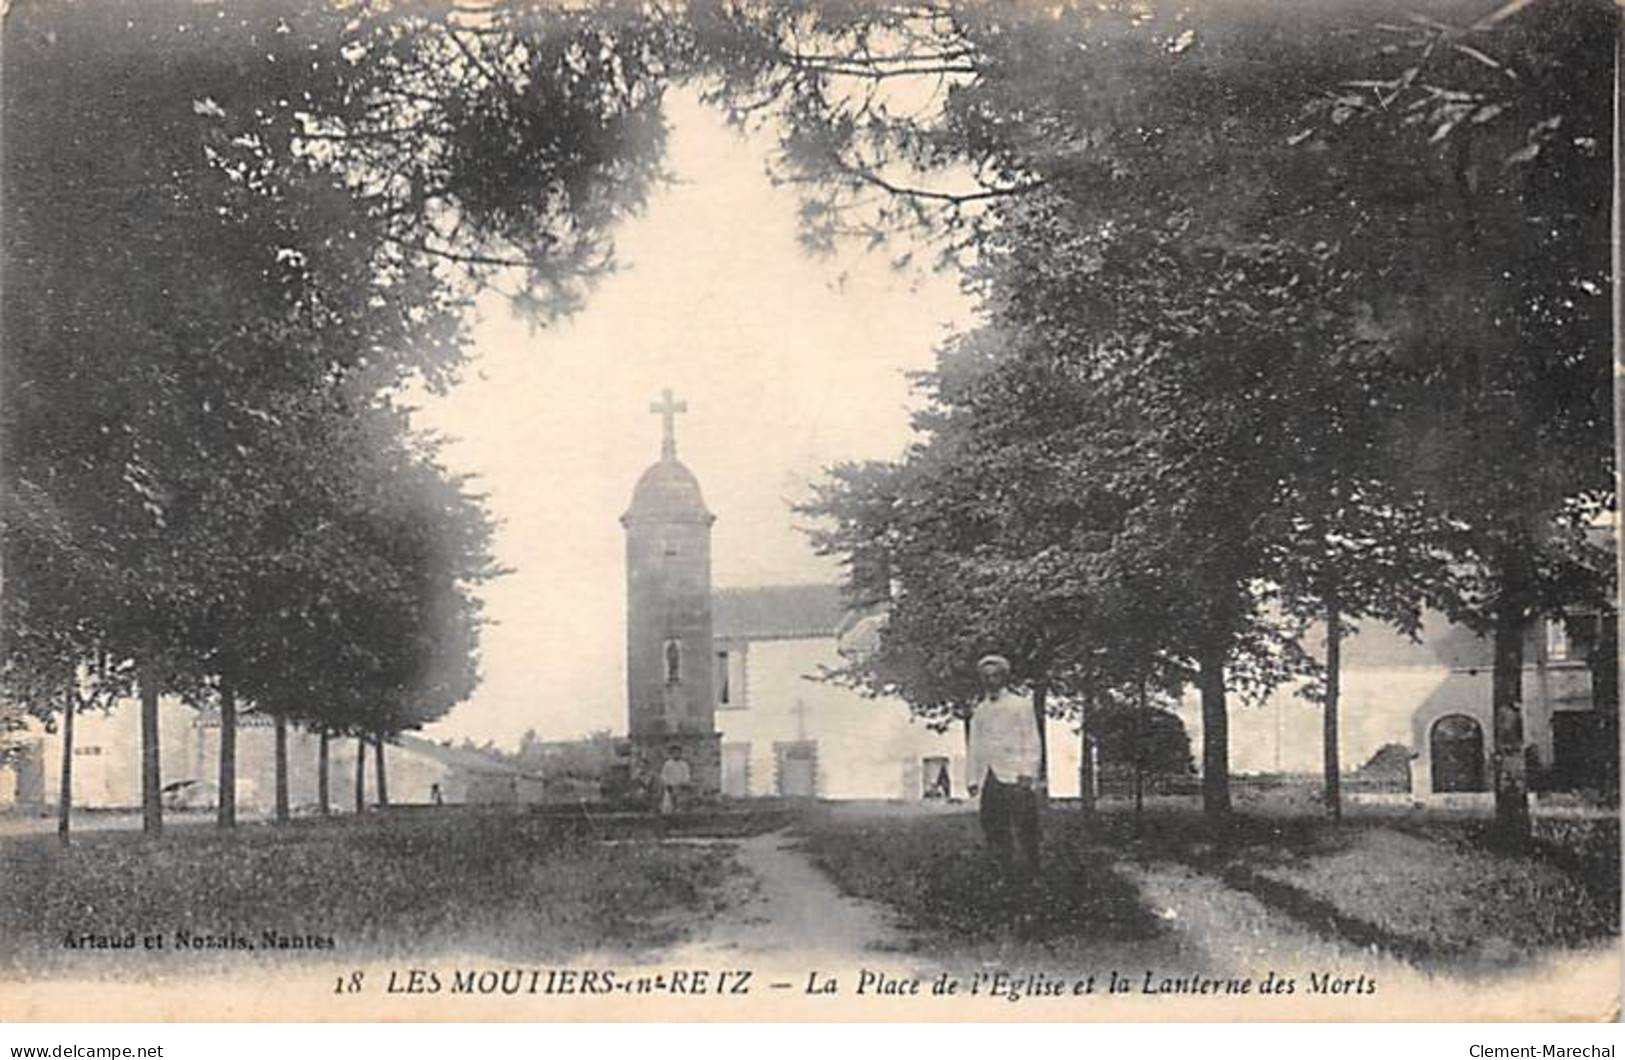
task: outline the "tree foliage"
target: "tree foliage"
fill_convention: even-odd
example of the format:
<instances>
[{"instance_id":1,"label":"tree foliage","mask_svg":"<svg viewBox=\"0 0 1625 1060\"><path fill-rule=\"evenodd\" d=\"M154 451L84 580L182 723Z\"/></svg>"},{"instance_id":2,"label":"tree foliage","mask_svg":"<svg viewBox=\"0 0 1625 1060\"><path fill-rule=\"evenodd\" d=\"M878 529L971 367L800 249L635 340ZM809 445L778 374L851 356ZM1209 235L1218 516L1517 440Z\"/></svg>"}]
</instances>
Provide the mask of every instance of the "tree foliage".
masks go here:
<instances>
[{"instance_id":1,"label":"tree foliage","mask_svg":"<svg viewBox=\"0 0 1625 1060\"><path fill-rule=\"evenodd\" d=\"M812 241L923 228L963 256L1003 352L980 391L949 402L976 427L975 461L1000 448L1011 456L1004 481L1034 504L1084 504L1099 521L1092 536L1053 539L1046 585L1076 587L1071 633L1103 655L1162 661L1202 691L1207 806L1225 809L1225 689L1259 693L1298 673L1323 678L1328 713L1335 709L1335 669L1306 656L1308 624L1378 619L1413 633L1430 605L1497 638L1495 694L1503 806L1522 802L1517 686L1522 637L1534 613L1606 592L1607 580L1583 529L1612 499L1606 345L1607 74L1614 15L1601 5L1556 0L1475 12L1469 4L1280 10L1247 5L1090 4L1021 12L952 3L814 12L794 3L745 6L731 24L742 71L718 91L743 121L780 103L784 172L811 188L806 215ZM968 498L998 495L969 459L957 471ZM987 559L948 532L936 540L964 560ZM1143 649L1112 648L1113 636L1139 625ZM1124 623L1113 608L1130 602L1149 621ZM846 536L883 548L892 538L848 530ZM936 437L904 458L905 469L938 444ZM981 526L982 514L966 503L959 520Z\"/></svg>"},{"instance_id":2,"label":"tree foliage","mask_svg":"<svg viewBox=\"0 0 1625 1060\"><path fill-rule=\"evenodd\" d=\"M203 702L225 690L327 731L384 736L435 717L474 685L479 611L472 587L493 574L484 513L397 405L402 385L456 382L472 293L499 289L538 323L575 307L612 261L610 233L660 179L665 86L690 76L738 122L770 124L782 135L774 172L802 186L808 244L922 233L962 269L985 320L942 350L914 446L897 462L837 468L807 511L827 519L816 545L845 559L853 603L887 611L878 648L837 675L947 724L974 696L973 660L994 649L1061 715L1148 681L1159 694L1200 691L1207 808L1227 809L1226 704L1307 674L1335 718L1336 656L1312 660L1308 630L1378 620L1415 633L1427 606L1494 636L1498 807L1508 835L1524 830L1520 693L1523 637L1536 614L1608 597L1588 525L1614 504L1609 438L1607 81L1618 14L1593 0L1295 6L1114 2L1022 8L938 0L902 5L791 0L461 5L280 0L233 9L167 0L13 4L5 24L4 264L0 498L7 694L48 715L74 685L93 699L161 686Z\"/></svg>"},{"instance_id":3,"label":"tree foliage","mask_svg":"<svg viewBox=\"0 0 1625 1060\"><path fill-rule=\"evenodd\" d=\"M327 730L386 735L434 719L473 689L480 610L472 588L493 574L486 517L476 497L437 466L432 440L411 434L397 395L408 382L440 390L455 381L463 358L465 309L477 288L499 287L539 322L576 305L589 281L609 266L608 231L658 179L660 66L672 52L669 33L634 11L569 12L539 3L474 12L430 4L335 5L289 0L237 8L147 1L12 5L5 23L4 336L3 488L7 693L42 715L59 708L68 677L88 667L128 694L139 671L149 714L157 686L204 704L226 691Z\"/></svg>"}]
</instances>

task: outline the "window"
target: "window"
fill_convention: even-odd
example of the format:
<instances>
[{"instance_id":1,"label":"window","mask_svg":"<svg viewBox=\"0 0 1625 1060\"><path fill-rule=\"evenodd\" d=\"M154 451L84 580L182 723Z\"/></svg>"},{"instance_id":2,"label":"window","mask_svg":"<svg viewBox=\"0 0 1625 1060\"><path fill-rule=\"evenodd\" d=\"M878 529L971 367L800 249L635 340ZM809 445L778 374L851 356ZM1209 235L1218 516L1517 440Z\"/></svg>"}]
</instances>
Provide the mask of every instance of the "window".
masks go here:
<instances>
[{"instance_id":1,"label":"window","mask_svg":"<svg viewBox=\"0 0 1625 1060\"><path fill-rule=\"evenodd\" d=\"M1551 661L1564 661L1571 657L1571 649L1567 626L1565 618L1548 618L1546 622L1546 658Z\"/></svg>"},{"instance_id":2,"label":"window","mask_svg":"<svg viewBox=\"0 0 1625 1060\"><path fill-rule=\"evenodd\" d=\"M667 684L678 684L681 680L681 646L679 641L675 639L668 639L665 644L664 654L665 672L665 679Z\"/></svg>"},{"instance_id":3,"label":"window","mask_svg":"<svg viewBox=\"0 0 1625 1060\"><path fill-rule=\"evenodd\" d=\"M714 685L717 710L742 710L748 706L746 667L746 645L742 643L731 643L728 647L715 651Z\"/></svg>"}]
</instances>

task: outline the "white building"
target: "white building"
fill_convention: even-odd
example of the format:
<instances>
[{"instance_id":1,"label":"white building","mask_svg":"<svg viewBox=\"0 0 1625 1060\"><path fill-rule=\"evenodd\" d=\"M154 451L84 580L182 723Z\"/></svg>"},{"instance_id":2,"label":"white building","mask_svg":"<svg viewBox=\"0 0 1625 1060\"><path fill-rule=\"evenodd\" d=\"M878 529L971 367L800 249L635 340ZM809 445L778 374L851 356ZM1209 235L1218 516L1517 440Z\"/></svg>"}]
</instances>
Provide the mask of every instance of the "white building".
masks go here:
<instances>
[{"instance_id":1,"label":"white building","mask_svg":"<svg viewBox=\"0 0 1625 1060\"><path fill-rule=\"evenodd\" d=\"M954 798L965 795L965 745L962 727L935 733L898 700L869 698L818 676L841 665L837 637L852 625L833 586L795 585L721 590L714 594L716 726L722 737L722 793L736 796L809 795L833 799L923 799L946 765ZM1344 641L1340 719L1340 761L1348 773L1388 744L1411 751L1411 793L1420 798L1489 791L1491 779L1491 643L1430 613L1419 641L1372 622ZM1618 747L1616 694L1596 680L1612 663L1611 652L1593 661L1594 650L1612 644L1612 625L1593 614L1542 621L1526 642L1522 708L1532 783L1561 790L1600 783ZM1257 705L1229 696L1229 749L1232 774L1320 774L1322 763L1322 711L1289 685ZM1045 732L1049 789L1057 797L1078 795L1080 742L1072 725L1051 719ZM1200 762L1202 727L1199 701L1192 692L1177 707Z\"/></svg>"},{"instance_id":2,"label":"white building","mask_svg":"<svg viewBox=\"0 0 1625 1060\"><path fill-rule=\"evenodd\" d=\"M1412 752L1411 793L1419 797L1490 791L1492 752L1491 675L1494 648L1490 641L1429 612L1418 641L1377 623L1366 623L1344 642L1340 705L1340 761L1346 771L1357 768L1386 744L1400 744ZM1618 755L1617 693L1609 680L1614 663L1612 621L1593 614L1575 614L1566 619L1548 618L1537 623L1525 643L1522 694L1525 745L1533 784L1561 789L1596 785ZM1322 760L1322 713L1319 705L1297 695L1295 686L1277 690L1260 705L1248 705L1232 694L1228 713L1231 773L1320 773ZM1199 703L1190 695L1178 710L1197 749L1202 733Z\"/></svg>"},{"instance_id":3,"label":"white building","mask_svg":"<svg viewBox=\"0 0 1625 1060\"><path fill-rule=\"evenodd\" d=\"M526 803L542 801L542 777L472 748L439 744L405 733L385 745L386 781L392 804ZM94 810L134 809L141 805L141 743L139 702L126 698L106 711L91 709L76 715L73 746L73 803L76 808ZM197 710L171 696L159 703L161 787L165 804L172 809L200 809L217 804L220 734L218 713ZM63 740L59 715L48 728L36 720L13 738L17 752L0 769L0 806L30 812L53 810L59 798ZM236 805L245 817L269 815L275 807L275 723L270 716L248 708L237 717ZM320 736L290 724L287 731L287 778L291 809L298 814L320 810ZM348 812L354 805L357 740L335 736L328 741L328 798L331 809ZM364 800L370 805L377 801L375 749L368 747L363 780Z\"/></svg>"},{"instance_id":4,"label":"white building","mask_svg":"<svg viewBox=\"0 0 1625 1060\"><path fill-rule=\"evenodd\" d=\"M965 735L961 725L939 733L913 717L902 700L869 698L847 687L818 678L842 663L836 645L845 615L837 588L825 585L789 585L719 590L713 596L716 707L715 724L721 736L722 794L733 796L813 796L818 798L920 800L940 794L942 773L946 770L950 797L965 796ZM1078 794L1078 737L1066 724L1050 721L1047 736L1051 794L1063 796Z\"/></svg>"}]
</instances>

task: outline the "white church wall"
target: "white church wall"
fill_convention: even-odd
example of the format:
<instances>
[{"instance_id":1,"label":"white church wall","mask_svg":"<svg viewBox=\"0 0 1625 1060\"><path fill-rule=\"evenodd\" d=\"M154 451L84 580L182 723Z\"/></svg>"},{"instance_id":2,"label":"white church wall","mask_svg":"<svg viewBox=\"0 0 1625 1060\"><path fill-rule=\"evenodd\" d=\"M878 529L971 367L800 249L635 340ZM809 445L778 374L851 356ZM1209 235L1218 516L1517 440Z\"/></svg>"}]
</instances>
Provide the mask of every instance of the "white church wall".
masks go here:
<instances>
[{"instance_id":1,"label":"white church wall","mask_svg":"<svg viewBox=\"0 0 1625 1060\"><path fill-rule=\"evenodd\" d=\"M1232 694L1227 697L1230 765L1232 774L1274 773L1318 773L1322 767L1322 712L1320 706L1296 694L1295 686L1275 691L1263 703L1249 704ZM1402 671L1374 676L1367 682L1346 679L1340 716L1340 759L1345 769L1355 769L1385 743L1392 742L1410 746L1410 714L1442 676ZM1188 691L1177 709L1189 733L1193 758L1200 767L1203 735L1200 700L1194 691Z\"/></svg>"},{"instance_id":2,"label":"white church wall","mask_svg":"<svg viewBox=\"0 0 1625 1060\"><path fill-rule=\"evenodd\" d=\"M1343 672L1339 716L1340 763L1346 772L1360 768L1385 744L1405 745L1415 757L1413 776L1420 782L1429 776L1427 732L1438 716L1460 713L1476 718L1486 735L1490 732L1490 677L1487 669L1453 669L1440 662L1420 660L1415 665L1347 667ZM1296 693L1302 684L1294 684L1273 692L1262 704L1251 705L1232 694L1228 699L1230 767L1233 774L1282 772L1318 774L1322 768L1322 709ZM1549 764L1554 756L1550 709L1563 707L1562 696L1575 696L1572 688L1585 678L1576 671L1551 670L1544 678L1531 666L1523 674L1526 738L1541 763ZM1178 708L1191 739L1193 756L1200 764L1202 729L1199 697L1189 691Z\"/></svg>"},{"instance_id":3,"label":"white church wall","mask_svg":"<svg viewBox=\"0 0 1625 1060\"><path fill-rule=\"evenodd\" d=\"M89 710L75 716L73 782L74 806L89 809L138 809L141 799L141 742L139 701L121 700L109 711ZM213 806L219 767L219 728L197 726L198 712L174 697L161 699L159 720L161 784L165 786L183 781L197 781L198 793L182 798ZM274 800L274 730L271 726L243 724L237 734L238 811L245 816L270 813ZM289 801L296 811L316 809L318 787L318 737L296 726L288 726ZM334 738L329 747L330 800L335 809L346 810L353 806L355 740ZM60 717L56 732L41 735L45 801L54 805L60 789L62 742ZM367 799L375 799L375 771L369 760L366 778ZM388 758L392 772L398 761L413 757L392 746ZM411 792L414 773L401 776L402 793ZM397 802L395 779L391 773L392 794Z\"/></svg>"},{"instance_id":4,"label":"white church wall","mask_svg":"<svg viewBox=\"0 0 1625 1060\"><path fill-rule=\"evenodd\" d=\"M1080 737L1074 725L1050 717L1046 725L1045 746L1049 794L1054 797L1076 797L1080 790L1080 767L1082 755Z\"/></svg>"},{"instance_id":5,"label":"white church wall","mask_svg":"<svg viewBox=\"0 0 1625 1060\"><path fill-rule=\"evenodd\" d=\"M754 796L780 795L780 747L800 740L816 743L816 795L832 799L922 799L924 790L924 766L927 759L947 758L953 798L966 794L965 738L962 726L939 733L913 717L902 700L866 698L850 688L808 678L839 663L833 638L752 641L745 653L746 695L742 706L716 711L725 760L731 746L748 745L748 794ZM1077 735L1063 722L1051 721L1048 734L1052 794L1064 796L1077 794L1079 753Z\"/></svg>"},{"instance_id":6,"label":"white church wall","mask_svg":"<svg viewBox=\"0 0 1625 1060\"><path fill-rule=\"evenodd\" d=\"M1368 623L1345 641L1339 720L1340 762L1346 772L1359 768L1384 744L1402 744L1413 753L1413 793L1422 794L1431 790L1431 766L1428 736L1433 723L1446 714L1464 714L1478 721L1489 747L1491 644L1431 612L1424 616L1422 639L1415 641L1379 624ZM1299 683L1277 690L1260 705L1248 705L1232 694L1229 700L1230 762L1232 773L1320 773L1322 766L1322 708L1298 695ZM1551 715L1554 710L1591 708L1589 673L1582 662L1565 658L1537 667L1545 647L1532 638L1527 650L1523 686L1526 739L1540 764L1551 764L1554 752ZM1192 740L1193 753L1200 762L1202 727L1198 697L1191 691L1178 707ZM1306 646L1318 656L1324 649L1317 635L1311 635Z\"/></svg>"},{"instance_id":7,"label":"white church wall","mask_svg":"<svg viewBox=\"0 0 1625 1060\"><path fill-rule=\"evenodd\" d=\"M139 807L141 786L141 735L139 702L131 698L117 702L110 711L88 710L75 715L73 772L74 806L101 809ZM159 705L160 772L162 785L197 777L198 742L193 724L197 712L174 697L163 697ZM57 731L45 736L42 745L45 797L54 803L60 789L62 742L60 715L56 723Z\"/></svg>"},{"instance_id":8,"label":"white church wall","mask_svg":"<svg viewBox=\"0 0 1625 1060\"><path fill-rule=\"evenodd\" d=\"M467 802L467 782L454 783L449 769L442 763L399 746L386 744L385 751L387 782L391 803L428 805L434 803L434 786L440 785L441 801L445 803ZM353 807L353 772L348 786L343 789ZM368 784L368 797L375 797L374 784ZM352 772L354 760L353 752L349 759ZM373 773L375 767L368 765L368 772ZM369 757L375 750L369 747Z\"/></svg>"},{"instance_id":9,"label":"white church wall","mask_svg":"<svg viewBox=\"0 0 1625 1060\"><path fill-rule=\"evenodd\" d=\"M822 667L838 664L833 637L750 642L745 659L747 696L741 709L718 710L716 717L726 756L728 745L749 744L749 794L758 796L780 794L780 747L785 744L808 740L816 744L816 795L825 798L919 799L922 794L921 767L925 758L947 757L956 795L963 793L964 749L962 734L934 732L911 716L901 701L869 699L846 687L810 679Z\"/></svg>"},{"instance_id":10,"label":"white church wall","mask_svg":"<svg viewBox=\"0 0 1625 1060\"><path fill-rule=\"evenodd\" d=\"M1359 768L1383 745L1394 742L1416 751L1412 738L1412 715L1445 681L1450 672L1442 666L1349 669L1343 673L1339 715L1340 763L1346 772ZM1227 697L1230 769L1233 774L1286 773L1319 773L1322 768L1323 715L1320 705L1298 695L1300 682L1275 691L1261 703L1249 704L1233 693ZM1200 766L1203 729L1199 696L1189 690L1177 708L1190 736L1193 757Z\"/></svg>"}]
</instances>

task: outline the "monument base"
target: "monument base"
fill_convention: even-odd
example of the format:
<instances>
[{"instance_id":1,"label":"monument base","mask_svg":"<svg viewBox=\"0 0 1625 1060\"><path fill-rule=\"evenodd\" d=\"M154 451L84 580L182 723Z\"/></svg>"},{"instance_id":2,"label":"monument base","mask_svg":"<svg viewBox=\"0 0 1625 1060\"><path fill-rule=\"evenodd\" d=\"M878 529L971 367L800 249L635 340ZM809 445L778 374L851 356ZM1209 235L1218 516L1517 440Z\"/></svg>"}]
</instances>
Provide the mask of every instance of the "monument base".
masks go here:
<instances>
[{"instance_id":1,"label":"monument base","mask_svg":"<svg viewBox=\"0 0 1625 1060\"><path fill-rule=\"evenodd\" d=\"M635 734L631 736L632 766L634 775L652 795L658 801L661 769L674 750L679 752L690 768L690 791L694 797L711 798L720 794L721 761L720 756L721 735L715 732L678 734Z\"/></svg>"}]
</instances>

